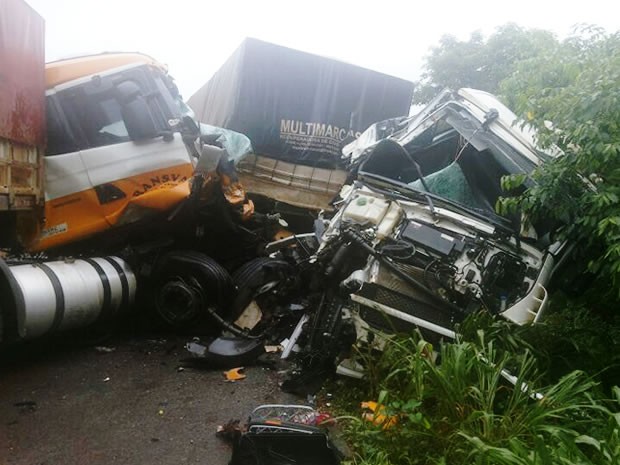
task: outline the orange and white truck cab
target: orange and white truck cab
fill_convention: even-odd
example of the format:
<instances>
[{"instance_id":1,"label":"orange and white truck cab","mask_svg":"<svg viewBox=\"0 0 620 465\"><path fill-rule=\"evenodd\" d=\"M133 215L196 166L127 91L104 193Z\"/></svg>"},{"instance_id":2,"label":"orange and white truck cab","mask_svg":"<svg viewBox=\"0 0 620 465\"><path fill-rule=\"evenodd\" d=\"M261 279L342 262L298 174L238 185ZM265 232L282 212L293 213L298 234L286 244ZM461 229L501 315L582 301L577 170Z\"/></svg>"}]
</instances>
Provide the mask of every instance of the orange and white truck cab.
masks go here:
<instances>
[{"instance_id":1,"label":"orange and white truck cab","mask_svg":"<svg viewBox=\"0 0 620 465\"><path fill-rule=\"evenodd\" d=\"M195 143L200 134L165 67L147 55L136 53L107 53L47 63L46 68L47 147L44 158L45 190L44 221L22 221L21 238L29 250L38 251L69 244L115 227L138 221L154 213L168 211L190 196L190 184L200 153ZM201 165L207 164L212 172L202 174L208 178L224 180L225 197L234 205L243 205L246 193L226 176L219 176L215 173L219 160L202 161ZM215 157L217 151L208 151L204 157ZM245 204L245 213L251 212L251 205Z\"/></svg>"},{"instance_id":2,"label":"orange and white truck cab","mask_svg":"<svg viewBox=\"0 0 620 465\"><path fill-rule=\"evenodd\" d=\"M244 222L254 211L234 173L234 163L251 151L250 140L242 134L196 123L165 67L144 53L108 53L44 63L44 20L23 0L1 0L0 5L0 97L0 347L110 320L143 298L157 320L175 327L209 326L226 314L234 288L228 270L256 248L255 221Z\"/></svg>"}]
</instances>

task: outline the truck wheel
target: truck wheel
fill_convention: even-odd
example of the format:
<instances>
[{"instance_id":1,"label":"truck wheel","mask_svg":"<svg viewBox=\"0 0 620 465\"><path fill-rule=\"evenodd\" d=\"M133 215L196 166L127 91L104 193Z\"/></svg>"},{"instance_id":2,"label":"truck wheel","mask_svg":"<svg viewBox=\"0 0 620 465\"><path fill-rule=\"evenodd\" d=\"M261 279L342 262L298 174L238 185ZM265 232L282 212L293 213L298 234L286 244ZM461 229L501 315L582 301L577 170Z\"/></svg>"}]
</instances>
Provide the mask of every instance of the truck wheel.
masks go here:
<instances>
[{"instance_id":1,"label":"truck wheel","mask_svg":"<svg viewBox=\"0 0 620 465\"><path fill-rule=\"evenodd\" d=\"M209 317L213 311L225 319L230 304L234 289L230 275L222 266L203 253L191 251L174 251L168 253L158 260L155 267L153 292L155 308L160 318L169 325L178 329L194 328L204 322L214 319Z\"/></svg>"},{"instance_id":2,"label":"truck wheel","mask_svg":"<svg viewBox=\"0 0 620 465\"><path fill-rule=\"evenodd\" d=\"M237 290L236 294L231 306L231 316L235 319L241 315L246 308L252 301L256 301L263 312L271 310L279 299L286 297L286 285L293 276L292 266L286 261L262 257L249 261L234 272L232 278Z\"/></svg>"}]
</instances>

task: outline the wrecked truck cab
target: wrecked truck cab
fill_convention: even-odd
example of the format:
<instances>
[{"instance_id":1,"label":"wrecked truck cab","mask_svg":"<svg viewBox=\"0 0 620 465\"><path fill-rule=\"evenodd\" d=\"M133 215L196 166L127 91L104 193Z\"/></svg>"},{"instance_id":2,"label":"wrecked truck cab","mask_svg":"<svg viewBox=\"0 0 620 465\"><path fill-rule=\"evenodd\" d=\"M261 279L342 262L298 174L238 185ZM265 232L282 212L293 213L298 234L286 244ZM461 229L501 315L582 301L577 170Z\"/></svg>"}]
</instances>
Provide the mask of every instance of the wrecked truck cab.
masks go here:
<instances>
[{"instance_id":1,"label":"wrecked truck cab","mask_svg":"<svg viewBox=\"0 0 620 465\"><path fill-rule=\"evenodd\" d=\"M541 317L548 303L547 285L567 246L562 243L551 243L545 224L522 229L519 218L504 218L495 213L494 205L501 193L501 176L528 173L558 153L544 153L537 149L532 133L515 125L516 117L490 94L472 89L462 89L455 93L445 91L431 106L409 120L401 121L388 137L372 143L353 158L356 180L342 190L336 214L324 224L317 250L301 265L307 270L307 262L313 263L313 280L308 280L316 298L303 332L290 343L304 346L300 360L316 369L320 353L330 354L327 365L346 356L347 349L340 343L354 334L359 344L380 344L382 335L419 330L430 340L455 337L456 325L475 312L484 311L501 316L519 325L535 322ZM356 366L348 361L337 368L343 374L359 375Z\"/></svg>"},{"instance_id":2,"label":"wrecked truck cab","mask_svg":"<svg viewBox=\"0 0 620 465\"><path fill-rule=\"evenodd\" d=\"M253 209L235 175L235 163L250 151L249 140L243 135L213 127L202 127L194 120L165 67L148 56L136 53L107 53L44 64L42 54L38 63L39 78L47 83L36 94L47 107L46 118L41 111L38 129L47 127L47 146L43 157L43 143L27 155L43 176L44 203L15 212L2 232L21 241L0 254L0 344L17 342L101 323L129 309L151 291L155 301L143 306L172 327L214 325L212 315L223 313L232 289L227 269L221 263L222 251L253 256L255 235L244 227ZM11 188L20 187L16 177ZM29 112L24 119L35 119Z\"/></svg>"},{"instance_id":3,"label":"wrecked truck cab","mask_svg":"<svg viewBox=\"0 0 620 465\"><path fill-rule=\"evenodd\" d=\"M546 285L562 244L546 244L534 230L520 231L518 218L509 220L496 214L495 205L502 192L500 184L502 176L527 173L556 154L547 154L536 149L532 132L515 126L517 117L490 94L472 89L462 89L456 93L444 92L431 108L414 117L399 131L373 145L362 154L357 174L358 183L347 192L343 205L326 232L347 227L359 228L372 239L374 248L406 249L411 256L396 256L389 259L405 269L410 276L419 276L419 281L444 301L467 314L480 307L521 324L537 320L547 303ZM382 266L369 263L364 270L368 284L378 282ZM399 292L412 295L405 285ZM459 319L450 312L451 322Z\"/></svg>"},{"instance_id":4,"label":"wrecked truck cab","mask_svg":"<svg viewBox=\"0 0 620 465\"><path fill-rule=\"evenodd\" d=\"M234 167L228 160L228 155L206 150L202 139L208 137L194 121L165 67L148 56L136 53L111 53L64 60L46 64L48 144L44 160L45 184L44 222L31 217L21 222L21 238L29 250L38 251L70 245L85 239L171 210L189 198L191 189L204 189L204 183L191 183L197 165L204 167L200 174L204 181L224 180L222 189L235 207L241 208L246 198L243 189L236 185L232 196L230 185L235 182ZM237 154L238 160L245 154Z\"/></svg>"}]
</instances>

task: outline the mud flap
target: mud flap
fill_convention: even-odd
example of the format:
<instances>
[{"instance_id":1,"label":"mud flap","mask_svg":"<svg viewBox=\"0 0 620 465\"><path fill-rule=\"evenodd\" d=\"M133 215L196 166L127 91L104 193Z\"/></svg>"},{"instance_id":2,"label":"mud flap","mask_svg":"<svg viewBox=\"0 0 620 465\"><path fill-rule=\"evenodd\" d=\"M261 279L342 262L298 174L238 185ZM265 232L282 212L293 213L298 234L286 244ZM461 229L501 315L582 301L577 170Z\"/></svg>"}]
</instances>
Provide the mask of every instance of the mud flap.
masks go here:
<instances>
[{"instance_id":1,"label":"mud flap","mask_svg":"<svg viewBox=\"0 0 620 465\"><path fill-rule=\"evenodd\" d=\"M229 368L253 364L259 356L264 353L263 341L256 339L248 339L229 337L219 337L207 345L193 341L186 344L186 348L190 353L192 357L188 361L193 364L203 364L210 367Z\"/></svg>"}]
</instances>

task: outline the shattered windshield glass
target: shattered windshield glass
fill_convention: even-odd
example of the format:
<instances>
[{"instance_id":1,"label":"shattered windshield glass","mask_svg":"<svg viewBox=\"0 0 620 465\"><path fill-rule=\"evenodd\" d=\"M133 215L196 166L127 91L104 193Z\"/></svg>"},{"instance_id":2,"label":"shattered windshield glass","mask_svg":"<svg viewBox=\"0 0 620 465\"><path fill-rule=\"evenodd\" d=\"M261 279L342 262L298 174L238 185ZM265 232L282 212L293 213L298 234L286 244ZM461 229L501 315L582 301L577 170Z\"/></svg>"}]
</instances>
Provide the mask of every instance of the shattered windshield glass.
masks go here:
<instances>
[{"instance_id":1,"label":"shattered windshield glass","mask_svg":"<svg viewBox=\"0 0 620 465\"><path fill-rule=\"evenodd\" d=\"M374 146L360 169L361 174L377 175L384 179L396 181L397 185L423 193L427 193L460 205L472 211L495 217L495 203L502 193L500 185L501 177L513 173L529 172L532 167L509 146L501 141L460 107L447 105L398 140L385 139Z\"/></svg>"}]
</instances>

